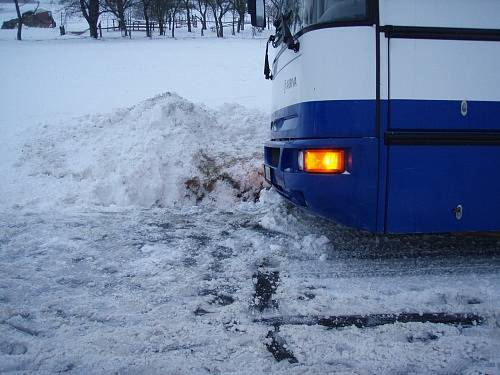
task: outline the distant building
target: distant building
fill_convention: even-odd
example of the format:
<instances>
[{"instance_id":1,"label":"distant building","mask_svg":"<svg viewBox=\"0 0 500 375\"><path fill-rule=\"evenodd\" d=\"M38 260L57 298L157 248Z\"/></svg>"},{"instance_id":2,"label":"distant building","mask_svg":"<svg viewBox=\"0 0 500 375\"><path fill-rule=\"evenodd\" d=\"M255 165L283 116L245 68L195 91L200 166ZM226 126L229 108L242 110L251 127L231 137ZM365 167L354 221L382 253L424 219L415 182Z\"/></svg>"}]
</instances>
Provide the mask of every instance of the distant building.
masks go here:
<instances>
[{"instance_id":1,"label":"distant building","mask_svg":"<svg viewBox=\"0 0 500 375\"><path fill-rule=\"evenodd\" d=\"M56 23L52 16L52 12L42 9L38 9L35 11L28 11L22 14L23 25L30 27L48 28L52 28L56 27ZM2 24L2 29L12 29L16 28L18 23L18 19L17 18L7 21Z\"/></svg>"}]
</instances>

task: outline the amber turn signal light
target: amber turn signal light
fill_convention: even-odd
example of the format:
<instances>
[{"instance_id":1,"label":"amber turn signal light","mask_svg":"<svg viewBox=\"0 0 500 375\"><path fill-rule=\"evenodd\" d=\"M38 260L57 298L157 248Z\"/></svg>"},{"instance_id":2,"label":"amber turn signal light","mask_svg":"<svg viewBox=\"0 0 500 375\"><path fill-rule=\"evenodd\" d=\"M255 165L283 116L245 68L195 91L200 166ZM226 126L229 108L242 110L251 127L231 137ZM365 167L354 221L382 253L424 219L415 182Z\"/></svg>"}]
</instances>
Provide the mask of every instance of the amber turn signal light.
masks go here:
<instances>
[{"instance_id":1,"label":"amber turn signal light","mask_svg":"<svg viewBox=\"0 0 500 375\"><path fill-rule=\"evenodd\" d=\"M344 150L306 150L299 153L299 169L309 172L316 173L343 173L345 170L345 155Z\"/></svg>"}]
</instances>

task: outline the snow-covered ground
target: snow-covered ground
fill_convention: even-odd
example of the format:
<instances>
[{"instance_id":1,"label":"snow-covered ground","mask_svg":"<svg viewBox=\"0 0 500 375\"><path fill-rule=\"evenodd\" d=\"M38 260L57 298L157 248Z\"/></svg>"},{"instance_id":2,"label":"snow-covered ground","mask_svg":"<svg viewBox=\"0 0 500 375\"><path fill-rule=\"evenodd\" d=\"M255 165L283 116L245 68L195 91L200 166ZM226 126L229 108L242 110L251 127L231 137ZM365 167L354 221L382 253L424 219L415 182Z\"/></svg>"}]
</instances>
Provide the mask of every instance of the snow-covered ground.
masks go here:
<instances>
[{"instance_id":1,"label":"snow-covered ground","mask_svg":"<svg viewBox=\"0 0 500 375\"><path fill-rule=\"evenodd\" d=\"M16 373L57 373L258 374L262 373L427 374L500 374L500 239L493 237L461 236L424 236L379 238L312 217L282 201L273 191L265 190L260 172L262 145L267 136L270 92L262 73L265 39L239 38L193 38L181 33L178 40L166 38L124 40L113 35L99 41L70 37L59 38L47 30L26 30L28 41L14 42L14 31L0 31L0 63L0 343L0 371Z\"/></svg>"},{"instance_id":2,"label":"snow-covered ground","mask_svg":"<svg viewBox=\"0 0 500 375\"><path fill-rule=\"evenodd\" d=\"M497 374L500 336L498 254L496 241L433 237L409 241L389 240L385 249L370 238L303 215L298 211L285 205L268 191L259 204L247 203L225 210L194 207L181 210L162 209L144 210L90 210L74 213L18 211L4 212L0 221L2 252L0 291L0 369L4 371L47 373L67 372L81 374L95 373L220 374L300 374L355 373L359 374L430 373L453 374ZM348 327L333 330L320 325L311 326L283 324L279 333L299 363L276 362L266 347L274 327L254 321L267 317L310 316L335 316L404 312L475 313L487 319L482 325L468 328L446 324L422 323L397 323L368 328ZM276 302L261 312L255 297L259 268L263 272L277 272L277 289L272 298ZM274 225L279 219L285 227Z\"/></svg>"}]
</instances>

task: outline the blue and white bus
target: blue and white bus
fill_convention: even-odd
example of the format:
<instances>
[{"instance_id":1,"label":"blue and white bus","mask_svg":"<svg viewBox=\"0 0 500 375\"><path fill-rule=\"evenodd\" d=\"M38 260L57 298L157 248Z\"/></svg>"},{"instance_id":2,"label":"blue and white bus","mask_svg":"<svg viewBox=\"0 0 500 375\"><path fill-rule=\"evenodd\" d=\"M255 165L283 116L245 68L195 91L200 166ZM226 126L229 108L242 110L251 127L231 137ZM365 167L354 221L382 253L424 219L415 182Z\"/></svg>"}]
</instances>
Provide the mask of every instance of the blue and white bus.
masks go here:
<instances>
[{"instance_id":1,"label":"blue and white bus","mask_svg":"<svg viewBox=\"0 0 500 375\"><path fill-rule=\"evenodd\" d=\"M346 225L378 233L410 233L500 231L500 0L283 0L275 32L268 44L274 47L274 61L270 64L266 54L265 77L272 80L273 104L270 141L265 145L265 178L288 200L312 212ZM250 0L248 5L254 26L265 27L264 0Z\"/></svg>"}]
</instances>

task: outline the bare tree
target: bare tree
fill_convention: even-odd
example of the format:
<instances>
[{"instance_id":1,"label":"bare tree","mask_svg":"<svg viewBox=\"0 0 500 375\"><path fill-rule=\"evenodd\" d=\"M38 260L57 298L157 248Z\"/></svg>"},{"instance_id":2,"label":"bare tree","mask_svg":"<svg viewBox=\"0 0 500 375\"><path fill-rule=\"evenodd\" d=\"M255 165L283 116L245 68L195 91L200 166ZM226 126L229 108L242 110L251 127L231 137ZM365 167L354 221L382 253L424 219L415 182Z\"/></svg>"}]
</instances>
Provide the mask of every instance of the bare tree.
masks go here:
<instances>
[{"instance_id":1,"label":"bare tree","mask_svg":"<svg viewBox=\"0 0 500 375\"><path fill-rule=\"evenodd\" d=\"M236 12L238 15L237 31L238 33L242 30L244 30L245 16L247 9L247 1L245 0L231 0L231 4L234 12Z\"/></svg>"},{"instance_id":2,"label":"bare tree","mask_svg":"<svg viewBox=\"0 0 500 375\"><path fill-rule=\"evenodd\" d=\"M18 17L17 26L17 40L21 41L22 39L21 35L22 33L22 29L23 19L22 14L21 14L19 5L18 0L14 0L16 11Z\"/></svg>"},{"instance_id":3,"label":"bare tree","mask_svg":"<svg viewBox=\"0 0 500 375\"><path fill-rule=\"evenodd\" d=\"M227 0L208 0L211 9L214 16L216 27L217 37L223 38L224 36L223 23L223 19L225 15L231 8L231 2Z\"/></svg>"},{"instance_id":4,"label":"bare tree","mask_svg":"<svg viewBox=\"0 0 500 375\"><path fill-rule=\"evenodd\" d=\"M98 23L99 17L101 13L100 8L100 0L79 0L80 6L81 11L89 26L90 33L91 37L98 39Z\"/></svg>"},{"instance_id":5,"label":"bare tree","mask_svg":"<svg viewBox=\"0 0 500 375\"><path fill-rule=\"evenodd\" d=\"M236 17L236 12L234 8L234 7L231 8L232 22L232 31L231 33L234 37L235 33L235 29Z\"/></svg>"},{"instance_id":6,"label":"bare tree","mask_svg":"<svg viewBox=\"0 0 500 375\"><path fill-rule=\"evenodd\" d=\"M270 16L272 20L278 19L277 18L283 3L283 0L271 0L267 2L266 3L266 12L268 20L268 25L270 24L269 19Z\"/></svg>"},{"instance_id":7,"label":"bare tree","mask_svg":"<svg viewBox=\"0 0 500 375\"><path fill-rule=\"evenodd\" d=\"M36 8L32 11L25 13L21 13L19 4L18 0L14 0L17 16L18 16L17 21L17 40L21 41L22 39L22 27L23 25L26 21L26 17L29 17L29 14L35 15L39 7L40 3L41 2L37 2Z\"/></svg>"},{"instance_id":8,"label":"bare tree","mask_svg":"<svg viewBox=\"0 0 500 375\"><path fill-rule=\"evenodd\" d=\"M175 27L176 29L175 18L178 13L179 13L183 0L169 0L169 15L172 21L171 35L173 39L174 37L175 39Z\"/></svg>"},{"instance_id":9,"label":"bare tree","mask_svg":"<svg viewBox=\"0 0 500 375\"><path fill-rule=\"evenodd\" d=\"M72 14L81 13L87 22L89 26L90 36L96 39L98 38L98 23L100 15L105 11L102 8L101 0L61 0L60 4L63 4L65 9L68 14Z\"/></svg>"},{"instance_id":10,"label":"bare tree","mask_svg":"<svg viewBox=\"0 0 500 375\"><path fill-rule=\"evenodd\" d=\"M169 8L169 0L152 0L151 9L151 15L158 21L160 35L165 35L166 33L165 22Z\"/></svg>"},{"instance_id":11,"label":"bare tree","mask_svg":"<svg viewBox=\"0 0 500 375\"><path fill-rule=\"evenodd\" d=\"M208 0L196 0L195 5L197 10L199 14L198 18L200 19L202 26L201 30L203 35L203 30L207 30L207 13L209 6Z\"/></svg>"},{"instance_id":12,"label":"bare tree","mask_svg":"<svg viewBox=\"0 0 500 375\"><path fill-rule=\"evenodd\" d=\"M144 20L145 20L146 34L147 37L152 37L151 29L150 24L150 9L152 2L152 0L140 0L140 2L143 14Z\"/></svg>"},{"instance_id":13,"label":"bare tree","mask_svg":"<svg viewBox=\"0 0 500 375\"><path fill-rule=\"evenodd\" d=\"M188 30L188 32L192 32L191 16L191 12L192 6L191 0L183 0L183 3L186 14Z\"/></svg>"},{"instance_id":14,"label":"bare tree","mask_svg":"<svg viewBox=\"0 0 500 375\"><path fill-rule=\"evenodd\" d=\"M125 15L127 10L133 6L134 4L133 0L104 0L104 5L106 10L112 13L118 19L119 25L119 29L124 32L124 36L128 35L126 24L126 17Z\"/></svg>"}]
</instances>

